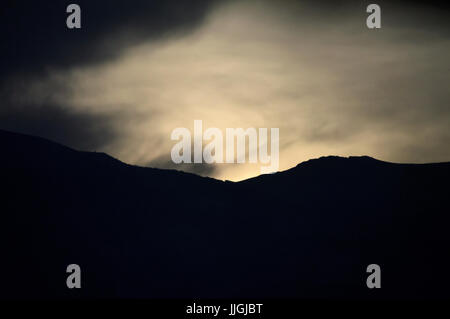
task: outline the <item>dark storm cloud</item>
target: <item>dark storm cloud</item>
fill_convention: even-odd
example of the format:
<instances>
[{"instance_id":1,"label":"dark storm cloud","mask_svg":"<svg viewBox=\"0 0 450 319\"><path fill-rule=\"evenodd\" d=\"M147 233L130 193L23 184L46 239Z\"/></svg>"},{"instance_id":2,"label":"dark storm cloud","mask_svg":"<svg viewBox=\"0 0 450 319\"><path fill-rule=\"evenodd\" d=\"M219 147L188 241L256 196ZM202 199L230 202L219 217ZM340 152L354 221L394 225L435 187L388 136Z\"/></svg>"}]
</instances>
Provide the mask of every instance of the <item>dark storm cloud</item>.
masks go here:
<instances>
[{"instance_id":1,"label":"dark storm cloud","mask_svg":"<svg viewBox=\"0 0 450 319\"><path fill-rule=\"evenodd\" d=\"M200 25L211 6L222 0L171 0L167 1L141 0L126 1L120 0L97 0L59 1L5 0L0 6L0 33L2 44L0 67L4 77L9 74L20 72L30 73L43 71L49 68L60 68L89 63L104 62L119 55L131 45L140 41L158 38L170 34L187 32ZM418 25L423 28L433 28L448 32L449 24L444 12L439 18L417 8L436 8L448 12L449 4L439 1L376 1L384 9L383 22L389 25L395 17L395 24L405 23L407 27ZM320 22L325 26L338 20L344 15L354 11L360 12L363 19L366 15L363 8L373 1L310 1L287 0L278 2L280 6L291 6L299 3L308 8L312 14L301 19L309 19L316 25ZM80 5L82 13L82 29L73 30L66 28L66 6L71 3L76 3ZM391 6L400 4L405 10L395 10L395 16L389 14ZM404 17L398 20L402 12Z\"/></svg>"},{"instance_id":2,"label":"dark storm cloud","mask_svg":"<svg viewBox=\"0 0 450 319\"><path fill-rule=\"evenodd\" d=\"M57 1L7 0L0 3L0 34L2 45L0 56L0 72L4 81L7 75L15 73L30 73L39 72L54 68L65 68L83 64L105 62L119 55L130 46L141 41L156 39L169 35L188 32L201 24L209 10L219 2L233 2L224 0L135 0L131 1L115 0L80 0L76 1L70 0ZM415 27L450 34L448 14L450 6L449 2L435 1L374 1L383 7L383 25L401 27ZM309 16L301 15L299 19L310 21L316 27L321 24L328 27L353 12L360 12L362 20L366 17L365 8L371 1L317 1L281 0L277 5L295 8L308 8ZM82 13L82 28L74 30L66 28L66 7L71 3L76 3L80 5ZM436 9L443 12L436 16ZM435 12L428 12L431 7Z\"/></svg>"},{"instance_id":3,"label":"dark storm cloud","mask_svg":"<svg viewBox=\"0 0 450 319\"><path fill-rule=\"evenodd\" d=\"M20 72L28 73L38 72L51 68L60 68L89 63L104 62L119 55L127 47L137 42L161 37L174 32L186 32L199 25L210 7L217 1L199 0L156 1L150 0L136 0L132 1L114 0L103 1L97 0L57 1L7 0L0 5L0 35L2 43L0 66L3 75ZM73 2L81 6L82 29L68 29L66 25L66 7Z\"/></svg>"}]
</instances>

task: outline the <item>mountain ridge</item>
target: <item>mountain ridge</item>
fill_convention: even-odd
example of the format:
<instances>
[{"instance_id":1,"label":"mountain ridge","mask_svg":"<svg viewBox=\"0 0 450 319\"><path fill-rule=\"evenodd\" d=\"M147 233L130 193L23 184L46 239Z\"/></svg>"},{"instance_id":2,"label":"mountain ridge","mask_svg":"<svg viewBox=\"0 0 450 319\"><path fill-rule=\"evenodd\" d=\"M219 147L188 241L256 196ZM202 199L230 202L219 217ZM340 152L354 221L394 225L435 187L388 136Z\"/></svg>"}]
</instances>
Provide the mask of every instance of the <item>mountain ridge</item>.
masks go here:
<instances>
[{"instance_id":1,"label":"mountain ridge","mask_svg":"<svg viewBox=\"0 0 450 319\"><path fill-rule=\"evenodd\" d=\"M450 298L450 280L445 274L450 265L449 247L450 199L448 195L450 164L391 164L368 158L346 158L334 157L308 161L286 171L231 183L177 171L146 168L125 164L107 155L77 151L37 139L0 132L1 157L0 236L2 283L0 298L19 299L115 298L286 298L399 299ZM70 264L79 264L82 270L82 289L67 290L65 268ZM371 290L366 287L367 265L380 264L382 272L382 289Z\"/></svg>"},{"instance_id":2,"label":"mountain ridge","mask_svg":"<svg viewBox=\"0 0 450 319\"><path fill-rule=\"evenodd\" d=\"M38 137L26 134L12 132L0 129L0 142L4 144L7 140L9 144L13 139L14 144L18 142L27 144L36 143L45 150L45 147L49 148L58 149L62 152L76 152L92 156L102 157L110 161L114 161L126 166L130 166L158 170L178 172L195 175L200 177L214 179L220 181L222 181L211 177L200 176L194 173L185 172L180 170L155 168L126 163L104 152L81 151L64 145L46 138ZM310 159L299 163L295 166L286 170L273 173L274 174L289 172L311 165L317 165L326 161L341 161L346 160L352 162L356 161L362 164L367 163L372 163L394 165L436 165L441 164L446 165L450 165L450 162L415 163L400 163L388 162L365 155L357 156L344 156L328 155ZM266 175L273 175L271 174L265 174L238 181L237 183L259 178ZM8 145L10 149L15 149L10 145ZM227 182L232 182L227 180L223 180Z\"/></svg>"}]
</instances>

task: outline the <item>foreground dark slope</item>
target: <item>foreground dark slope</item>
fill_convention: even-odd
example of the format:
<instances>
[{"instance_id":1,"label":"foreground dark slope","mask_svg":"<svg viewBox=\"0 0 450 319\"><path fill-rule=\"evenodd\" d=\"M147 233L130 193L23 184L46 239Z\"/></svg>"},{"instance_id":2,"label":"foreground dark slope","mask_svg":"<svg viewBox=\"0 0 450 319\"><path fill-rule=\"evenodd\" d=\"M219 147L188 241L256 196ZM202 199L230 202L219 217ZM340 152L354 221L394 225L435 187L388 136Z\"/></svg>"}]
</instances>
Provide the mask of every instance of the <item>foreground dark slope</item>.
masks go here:
<instances>
[{"instance_id":1,"label":"foreground dark slope","mask_svg":"<svg viewBox=\"0 0 450 319\"><path fill-rule=\"evenodd\" d=\"M448 183L450 175L450 163L418 165L392 164L365 157L346 158L330 157L305 162L290 170L277 174L262 176L238 183L227 183L180 172L130 166L101 153L79 152L39 138L0 131L1 220L0 225L2 282L0 296L4 298L135 297L253 297L403 298L450 297L448 271L450 267L449 245L450 241ZM82 290L66 289L66 265L77 263L82 267ZM382 267L382 288L375 291L366 288L366 267L373 262Z\"/></svg>"}]
</instances>

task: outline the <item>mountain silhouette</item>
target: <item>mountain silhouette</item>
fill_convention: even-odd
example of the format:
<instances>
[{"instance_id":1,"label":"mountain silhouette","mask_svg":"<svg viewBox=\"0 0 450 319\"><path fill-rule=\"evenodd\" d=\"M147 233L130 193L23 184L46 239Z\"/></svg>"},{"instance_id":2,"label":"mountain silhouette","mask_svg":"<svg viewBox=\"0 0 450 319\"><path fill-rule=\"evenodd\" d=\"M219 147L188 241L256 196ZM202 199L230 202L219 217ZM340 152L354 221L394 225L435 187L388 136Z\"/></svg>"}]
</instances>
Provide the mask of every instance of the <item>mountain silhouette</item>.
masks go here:
<instances>
[{"instance_id":1,"label":"mountain silhouette","mask_svg":"<svg viewBox=\"0 0 450 319\"><path fill-rule=\"evenodd\" d=\"M420 164L394 164L367 157L324 157L304 162L287 171L255 177L241 182L225 182L178 171L138 167L123 163L103 153L81 152L44 139L0 130L1 221L0 230L2 280L0 298L63 298L285 298L394 299L417 298L449 298L450 240L450 200L448 185L450 178L450 163ZM82 289L68 289L66 285L66 266L77 263L82 269ZM377 263L381 268L381 289L368 289L366 267Z\"/></svg>"}]
</instances>

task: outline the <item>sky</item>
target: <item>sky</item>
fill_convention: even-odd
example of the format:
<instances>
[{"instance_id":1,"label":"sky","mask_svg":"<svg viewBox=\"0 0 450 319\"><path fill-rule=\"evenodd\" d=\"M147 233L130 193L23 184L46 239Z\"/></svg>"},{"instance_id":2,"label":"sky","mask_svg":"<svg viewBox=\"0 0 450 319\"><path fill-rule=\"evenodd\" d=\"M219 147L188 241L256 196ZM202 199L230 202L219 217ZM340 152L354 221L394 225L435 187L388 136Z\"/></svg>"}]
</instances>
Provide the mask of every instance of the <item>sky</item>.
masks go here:
<instances>
[{"instance_id":1,"label":"sky","mask_svg":"<svg viewBox=\"0 0 450 319\"><path fill-rule=\"evenodd\" d=\"M279 1L257 0L227 1L143 1L61 1L56 4L51 1L7 1L1 5L1 35L5 45L0 54L1 71L0 90L0 128L44 137L80 150L105 152L127 163L151 167L179 169L221 179L242 180L259 174L260 164L173 164L169 154L176 141L171 140L171 132L179 126L193 130L194 120L202 120L204 128L280 128L280 170L288 169L305 160L330 155L348 156L367 155L386 161L416 163L450 161L450 63L448 58L450 46L450 11L448 5L430 1L377 1L381 8L382 29L367 29L366 22L368 1ZM65 7L72 2L79 3L82 13L82 29L67 30Z\"/></svg>"}]
</instances>

